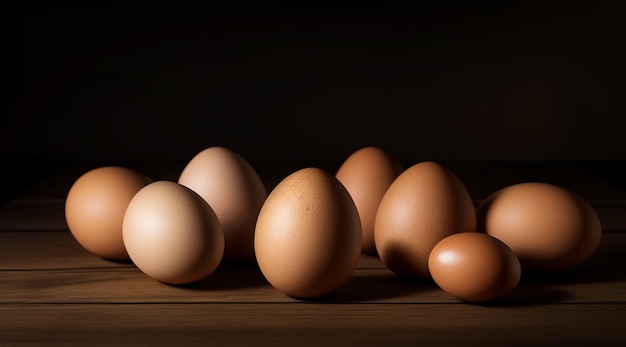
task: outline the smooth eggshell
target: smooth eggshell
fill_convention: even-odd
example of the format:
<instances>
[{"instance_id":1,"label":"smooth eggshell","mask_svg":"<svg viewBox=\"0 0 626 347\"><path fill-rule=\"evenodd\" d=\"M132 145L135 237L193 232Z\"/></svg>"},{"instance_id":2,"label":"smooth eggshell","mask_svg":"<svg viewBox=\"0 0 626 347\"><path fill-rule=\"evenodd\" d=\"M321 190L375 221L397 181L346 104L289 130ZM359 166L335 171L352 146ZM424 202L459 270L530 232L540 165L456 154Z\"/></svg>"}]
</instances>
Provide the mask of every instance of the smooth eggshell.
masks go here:
<instances>
[{"instance_id":1,"label":"smooth eggshell","mask_svg":"<svg viewBox=\"0 0 626 347\"><path fill-rule=\"evenodd\" d=\"M281 181L269 195L260 212L256 226L255 243L257 262L263 274L270 284L278 290L293 297L316 297L329 294L339 288L349 279L355 268L361 253L361 228L357 210L348 192L334 176L323 170L316 168L304 168L293 173Z\"/></svg>"},{"instance_id":2,"label":"smooth eggshell","mask_svg":"<svg viewBox=\"0 0 626 347\"><path fill-rule=\"evenodd\" d=\"M220 221L225 235L225 245L224 262L248 262L254 260L254 233L256 220L261 207L267 196L266 188L254 168L240 155L229 149L217 146L205 149L192 158L180 175L178 183L190 188L204 198L212 208Z\"/></svg>"},{"instance_id":3,"label":"smooth eggshell","mask_svg":"<svg viewBox=\"0 0 626 347\"><path fill-rule=\"evenodd\" d=\"M520 262L512 250L505 244L499 240L483 233L473 232L465 232L448 236L435 245L430 254L428 264L433 279L441 289L462 300L470 302L482 302L497 299L511 292L519 283L521 276Z\"/></svg>"},{"instance_id":4,"label":"smooth eggshell","mask_svg":"<svg viewBox=\"0 0 626 347\"><path fill-rule=\"evenodd\" d=\"M174 182L164 181L157 181L145 187L137 193L128 206L123 223L123 238L130 257L136 266L147 275L161 282L173 284L183 284L198 281L210 275L220 263L224 250L224 236L217 217L209 205L197 194L188 188Z\"/></svg>"},{"instance_id":5,"label":"smooth eggshell","mask_svg":"<svg viewBox=\"0 0 626 347\"><path fill-rule=\"evenodd\" d=\"M388 187L402 171L402 166L396 159L379 147L369 146L360 149L351 154L341 165L335 176L346 188L350 194L358 210L362 227L362 253L376 254L374 234L374 222L379 204Z\"/></svg>"},{"instance_id":6,"label":"smooth eggshell","mask_svg":"<svg viewBox=\"0 0 626 347\"><path fill-rule=\"evenodd\" d=\"M94 169L83 174L74 182L69 191L65 203L65 216L68 227L73 236L83 248L96 255L105 258L115 260L128 260L129 258L123 242L122 231L122 224L125 212L129 203L136 193L152 180L135 171L124 167L108 166Z\"/></svg>"},{"instance_id":7,"label":"smooth eggshell","mask_svg":"<svg viewBox=\"0 0 626 347\"><path fill-rule=\"evenodd\" d=\"M568 190L552 184L537 182L525 182L505 187L486 198L477 208L480 230L503 241L516 253L520 260L523 271L555 271L568 269L577 266L592 255L600 243L602 230L599 218L591 206L581 198Z\"/></svg>"},{"instance_id":8,"label":"smooth eggshell","mask_svg":"<svg viewBox=\"0 0 626 347\"><path fill-rule=\"evenodd\" d=\"M473 202L463 183L454 173L442 165L431 161L426 161L414 165L407 169L394 180L381 200L375 220L375 242L380 258L389 269L400 276L429 279L428 258L433 247L446 236L461 232L476 231L476 217Z\"/></svg>"}]
</instances>

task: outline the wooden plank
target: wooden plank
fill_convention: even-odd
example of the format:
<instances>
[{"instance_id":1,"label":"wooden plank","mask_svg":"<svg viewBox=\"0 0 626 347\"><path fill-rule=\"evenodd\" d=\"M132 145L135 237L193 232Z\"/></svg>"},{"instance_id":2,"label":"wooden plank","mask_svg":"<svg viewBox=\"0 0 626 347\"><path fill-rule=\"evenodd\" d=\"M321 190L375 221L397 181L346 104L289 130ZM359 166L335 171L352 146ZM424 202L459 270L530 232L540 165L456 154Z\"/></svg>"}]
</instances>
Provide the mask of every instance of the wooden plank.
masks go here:
<instances>
[{"instance_id":1,"label":"wooden plank","mask_svg":"<svg viewBox=\"0 0 626 347\"><path fill-rule=\"evenodd\" d=\"M40 231L21 231L17 232L0 232L0 269L20 270L43 269L58 269L89 268L131 266L122 262L115 262L103 259L88 252L78 244L69 231L44 232Z\"/></svg>"},{"instance_id":2,"label":"wooden plank","mask_svg":"<svg viewBox=\"0 0 626 347\"><path fill-rule=\"evenodd\" d=\"M87 252L73 239L65 224L63 207L66 192L80 170L62 170L33 185L30 190L0 209L0 345L127 345L216 345L223 346L280 344L309 346L358 344L363 346L378 345L496 345L525 346L582 345L625 346L626 340L626 263L626 201L624 193L608 182L582 171L573 172L568 165L549 170L541 166L458 165L457 173L465 181L477 202L499 184L535 177L564 182L590 201L600 216L605 230L600 247L594 255L577 269L552 275L532 276L526 274L517 288L505 298L482 305L464 303L445 293L432 282L414 282L402 280L388 270L377 257L363 255L351 279L336 292L324 298L303 301L286 296L272 288L255 265L236 267L222 266L205 280L186 286L165 285L144 275L131 263L104 260ZM315 166L300 162L266 166L259 171L270 189L284 176L301 166ZM155 172L157 178L175 178L178 167L156 164L145 172Z\"/></svg>"},{"instance_id":3,"label":"wooden plank","mask_svg":"<svg viewBox=\"0 0 626 347\"><path fill-rule=\"evenodd\" d=\"M45 231L7 231L0 233L0 270L28 270L98 268L122 267L131 266L130 264L102 259L88 252L81 247L68 231L49 232ZM599 248L585 263L581 264L580 269L621 270L626 270L626 233L607 232L603 234ZM378 256L362 255L358 267L362 269L370 268L374 269L385 268Z\"/></svg>"},{"instance_id":4,"label":"wooden plank","mask_svg":"<svg viewBox=\"0 0 626 347\"><path fill-rule=\"evenodd\" d=\"M623 346L626 341L625 317L626 309L625 305L537 305L506 307L450 304L432 305L385 304L359 304L323 305L306 303L288 304L193 304L72 305L0 305L0 345L34 345L43 344L56 346L83 345L135 345L166 346L176 345L229 346L256 345L305 346L419 346L423 345L504 346Z\"/></svg>"},{"instance_id":5,"label":"wooden plank","mask_svg":"<svg viewBox=\"0 0 626 347\"><path fill-rule=\"evenodd\" d=\"M194 285L179 287L162 284L147 277L130 263L106 261L83 250L68 232L7 232L0 235L0 301L4 303L58 302L62 303L85 302L158 302L162 300L174 302L289 302L293 300L277 292L267 284L258 269L253 266L235 268L223 266L205 280ZM592 258L577 270L546 276L526 276L520 285L505 301L512 302L551 300L570 302L592 302L623 301L626 294L626 260L623 256L626 233L608 233L602 242L602 246ZM402 281L384 267L379 258L363 255L357 269L348 283L326 301L339 302L447 302L456 301L431 283L414 283Z\"/></svg>"},{"instance_id":6,"label":"wooden plank","mask_svg":"<svg viewBox=\"0 0 626 347\"><path fill-rule=\"evenodd\" d=\"M258 270L227 270L217 271L203 281L191 285L179 286L168 285L153 280L134 268L124 269L96 269L45 271L0 271L0 303L125 303L192 302L203 303L210 302L235 303L246 302L283 303L299 301L281 293L270 286ZM325 302L447 302L456 301L431 284L415 284L401 281L386 269L356 271L350 281L333 295L319 300Z\"/></svg>"},{"instance_id":7,"label":"wooden plank","mask_svg":"<svg viewBox=\"0 0 626 347\"><path fill-rule=\"evenodd\" d=\"M102 268L121 267L133 266L126 262L112 261L103 259L88 252L78 244L69 231L8 231L0 233L0 270L31 270L60 269ZM383 265L378 257L363 255L359 263L359 268L383 268Z\"/></svg>"},{"instance_id":8,"label":"wooden plank","mask_svg":"<svg viewBox=\"0 0 626 347\"><path fill-rule=\"evenodd\" d=\"M135 268L86 269L35 271L0 271L0 304L19 303L156 303L160 302L217 303L284 303L301 301L282 294L270 286L258 270L223 270L215 272L204 280L190 285L176 286L160 283L148 277ZM626 271L578 271L558 274L551 277L525 278L511 294L496 301L502 305L561 303L626 303ZM386 269L357 269L345 285L329 296L311 301L330 303L449 303L460 301L441 290L432 282L413 282L402 280Z\"/></svg>"}]
</instances>

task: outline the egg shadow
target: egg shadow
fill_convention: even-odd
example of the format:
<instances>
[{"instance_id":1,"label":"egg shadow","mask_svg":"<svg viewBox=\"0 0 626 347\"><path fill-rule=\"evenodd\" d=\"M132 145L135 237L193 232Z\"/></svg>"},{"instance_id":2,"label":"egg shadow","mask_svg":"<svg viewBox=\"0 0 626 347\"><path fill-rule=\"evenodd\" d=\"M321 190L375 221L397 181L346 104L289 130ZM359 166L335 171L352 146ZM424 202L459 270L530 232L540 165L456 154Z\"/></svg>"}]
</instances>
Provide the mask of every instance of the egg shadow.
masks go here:
<instances>
[{"instance_id":1,"label":"egg shadow","mask_svg":"<svg viewBox=\"0 0 626 347\"><path fill-rule=\"evenodd\" d=\"M107 263L111 264L112 265L122 265L130 267L136 267L134 263L131 259L114 259L101 257L100 259Z\"/></svg>"},{"instance_id":2,"label":"egg shadow","mask_svg":"<svg viewBox=\"0 0 626 347\"><path fill-rule=\"evenodd\" d=\"M426 281L412 280L405 279L398 276L385 269L378 271L357 271L344 285L334 292L323 296L312 298L295 298L299 300L317 303L351 303L381 301L390 299L406 297L422 291L439 290L431 283Z\"/></svg>"},{"instance_id":3,"label":"egg shadow","mask_svg":"<svg viewBox=\"0 0 626 347\"><path fill-rule=\"evenodd\" d=\"M526 306L537 306L553 304L561 302L566 302L573 298L574 294L560 287L569 285L573 285L581 283L598 283L618 281L624 281L624 272L606 271L595 271L571 270L569 271L559 272L539 273L535 272L523 273L519 283L515 289L508 294L500 298L491 301L480 303L469 303L481 306L505 307Z\"/></svg>"},{"instance_id":4,"label":"egg shadow","mask_svg":"<svg viewBox=\"0 0 626 347\"><path fill-rule=\"evenodd\" d=\"M468 303L474 305L488 307L522 307L543 306L566 301L572 297L572 294L566 291L548 286L540 283L525 281L521 281L513 291L503 297L490 301L478 303Z\"/></svg>"},{"instance_id":5,"label":"egg shadow","mask_svg":"<svg viewBox=\"0 0 626 347\"><path fill-rule=\"evenodd\" d=\"M579 284L592 283L599 283L622 282L626 280L626 271L622 270L608 269L588 269L576 268L570 270L558 272L544 273L530 273L522 275L522 279L527 282L538 283L548 286L558 286Z\"/></svg>"},{"instance_id":6,"label":"egg shadow","mask_svg":"<svg viewBox=\"0 0 626 347\"><path fill-rule=\"evenodd\" d=\"M611 243L612 239L603 239L596 252L588 259L578 266L568 270L544 272L537 272L523 271L521 280L517 288L509 295L495 302L494 305L532 305L547 304L565 301L572 298L572 294L563 289L578 284L626 282L626 263L623 257L623 250Z\"/></svg>"},{"instance_id":7,"label":"egg shadow","mask_svg":"<svg viewBox=\"0 0 626 347\"><path fill-rule=\"evenodd\" d=\"M223 290L230 290L268 286L269 284L256 264L220 264L220 266L210 275L199 281L187 284L176 285L176 287L192 290L204 291Z\"/></svg>"},{"instance_id":8,"label":"egg shadow","mask_svg":"<svg viewBox=\"0 0 626 347\"><path fill-rule=\"evenodd\" d=\"M53 288L61 288L69 286L92 285L97 284L104 288L109 286L113 287L117 287L120 281L128 280L128 277L120 276L120 272L111 272L110 269L95 267L81 267L83 268L60 269L53 269L53 271L43 273L39 276L14 283L20 290L47 290ZM127 274L133 272L137 274L141 274L138 270L136 273L133 269L127 270L120 268Z\"/></svg>"}]
</instances>

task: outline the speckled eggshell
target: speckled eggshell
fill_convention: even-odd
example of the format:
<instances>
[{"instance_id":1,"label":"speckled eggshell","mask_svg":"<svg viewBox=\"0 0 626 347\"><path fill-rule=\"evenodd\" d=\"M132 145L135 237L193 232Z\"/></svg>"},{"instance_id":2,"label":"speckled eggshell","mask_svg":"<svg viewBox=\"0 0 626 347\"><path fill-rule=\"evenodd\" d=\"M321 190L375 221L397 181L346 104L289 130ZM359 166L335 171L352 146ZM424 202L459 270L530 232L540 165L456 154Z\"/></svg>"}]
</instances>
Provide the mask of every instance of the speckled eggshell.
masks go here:
<instances>
[{"instance_id":1,"label":"speckled eggshell","mask_svg":"<svg viewBox=\"0 0 626 347\"><path fill-rule=\"evenodd\" d=\"M394 180L381 200L375 220L375 242L380 258L387 267L399 276L426 279L431 279L428 267L428 257L433 247L441 240L450 235L461 232L476 231L476 218L474 204L463 183L451 170L436 162L426 161L414 165L407 169Z\"/></svg>"},{"instance_id":2,"label":"speckled eggshell","mask_svg":"<svg viewBox=\"0 0 626 347\"><path fill-rule=\"evenodd\" d=\"M170 181L158 181L148 185L139 191L131 201L124 217L123 226L123 239L131 259L140 270L153 279L170 284L184 284L198 281L210 275L220 263L224 250L224 238L222 229L215 214L208 204L198 194L186 187Z\"/></svg>"},{"instance_id":3,"label":"speckled eggshell","mask_svg":"<svg viewBox=\"0 0 626 347\"><path fill-rule=\"evenodd\" d=\"M319 168L304 168L293 173L281 181L269 195L260 212L256 226L255 243L257 262L263 274L270 284L279 291L293 297L306 298L317 297L332 293L344 284L351 276L361 255L361 227L356 207L345 187L331 174Z\"/></svg>"},{"instance_id":4,"label":"speckled eggshell","mask_svg":"<svg viewBox=\"0 0 626 347\"><path fill-rule=\"evenodd\" d=\"M464 232L448 236L435 245L430 254L428 263L433 279L440 288L459 299L470 302L482 302L494 300L502 297L514 290L521 278L521 269L519 260L511 249L501 241L484 233L472 232Z\"/></svg>"},{"instance_id":5,"label":"speckled eggshell","mask_svg":"<svg viewBox=\"0 0 626 347\"><path fill-rule=\"evenodd\" d=\"M129 168L113 166L94 168L80 176L72 185L65 200L65 217L70 232L80 245L91 253L106 259L117 260L128 260L129 258L123 242L122 231L122 224L125 212L130 201L139 190L153 180Z\"/></svg>"},{"instance_id":6,"label":"speckled eggshell","mask_svg":"<svg viewBox=\"0 0 626 347\"><path fill-rule=\"evenodd\" d=\"M508 245L519 257L523 271L543 272L565 270L575 267L590 257L595 251L600 243L602 230L599 218L591 206L579 196L564 188L552 184L537 182L526 182L505 187L487 197L477 208L479 230L499 239Z\"/></svg>"},{"instance_id":7,"label":"speckled eggshell","mask_svg":"<svg viewBox=\"0 0 626 347\"><path fill-rule=\"evenodd\" d=\"M217 216L222 226L225 237L225 251L223 261L233 263L249 262L254 261L254 233L256 220L261 207L267 196L267 191L261 179L250 163L237 153L227 148L217 146L206 149L195 155L185 167L178 179L178 183L192 189L208 202Z\"/></svg>"},{"instance_id":8,"label":"speckled eggshell","mask_svg":"<svg viewBox=\"0 0 626 347\"><path fill-rule=\"evenodd\" d=\"M387 189L395 179L402 171L402 167L398 160L379 147L369 146L360 149L351 154L341 165L335 176L347 189L354 201L360 216L362 228L362 252L374 255L376 251L374 235L374 223L377 210L381 200Z\"/></svg>"}]
</instances>

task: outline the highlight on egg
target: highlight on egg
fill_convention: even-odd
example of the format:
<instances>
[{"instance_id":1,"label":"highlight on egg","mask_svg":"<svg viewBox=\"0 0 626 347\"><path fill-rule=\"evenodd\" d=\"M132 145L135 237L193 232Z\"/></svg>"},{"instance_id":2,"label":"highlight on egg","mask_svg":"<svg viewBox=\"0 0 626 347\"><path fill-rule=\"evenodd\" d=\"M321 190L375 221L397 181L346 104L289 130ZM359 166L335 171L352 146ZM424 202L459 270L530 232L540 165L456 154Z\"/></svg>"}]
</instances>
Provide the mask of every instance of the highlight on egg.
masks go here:
<instances>
[{"instance_id":1,"label":"highlight on egg","mask_svg":"<svg viewBox=\"0 0 626 347\"><path fill-rule=\"evenodd\" d=\"M136 171L128 168L115 166L106 166L93 169L81 175L72 185L66 197L65 204L65 219L71 234L83 248L95 255L112 260L129 260L122 236L122 225L125 212L131 200L137 192L153 180Z\"/></svg>"},{"instance_id":2,"label":"highlight on egg","mask_svg":"<svg viewBox=\"0 0 626 347\"><path fill-rule=\"evenodd\" d=\"M387 268L400 276L422 279L431 279L428 265L428 258L433 247L444 238L455 233L476 231L476 217L474 204L463 182L450 170L441 164L431 161L425 161L413 165L400 174L387 189L379 205L375 220L374 232L376 248L381 259Z\"/></svg>"},{"instance_id":3,"label":"highlight on egg","mask_svg":"<svg viewBox=\"0 0 626 347\"><path fill-rule=\"evenodd\" d=\"M335 291L346 283L355 269L361 253L361 226L357 209L347 190L333 175L319 168L303 168L284 178L271 192L262 207L256 224L255 247L257 262L262 273L269 283L277 290L290 296L300 298L310 298L324 296Z\"/></svg>"},{"instance_id":4,"label":"highlight on egg","mask_svg":"<svg viewBox=\"0 0 626 347\"><path fill-rule=\"evenodd\" d=\"M150 277L161 282L172 284L186 284L201 280L213 273L221 261L224 250L224 235L220 224L215 213L205 200L192 190L175 182L165 181L157 181L142 188L133 198L129 204L123 220L123 239L130 257L137 268Z\"/></svg>"},{"instance_id":5,"label":"highlight on egg","mask_svg":"<svg viewBox=\"0 0 626 347\"><path fill-rule=\"evenodd\" d=\"M218 146L204 149L193 157L184 168L178 179L178 183L191 189L200 195L212 208L221 224L225 238L225 249L223 258L224 262L237 263L253 262L255 258L254 249L254 236L255 224L260 210L267 196L265 185L251 164L239 154L230 149Z\"/></svg>"},{"instance_id":6,"label":"highlight on egg","mask_svg":"<svg viewBox=\"0 0 626 347\"><path fill-rule=\"evenodd\" d=\"M602 229L599 217L590 205L579 196L564 188L551 184L539 182L524 182L505 187L491 194L477 206L479 230L499 239L509 246L518 256L524 271L539 272L567 270L579 265L591 256L598 247L601 239Z\"/></svg>"},{"instance_id":7,"label":"highlight on egg","mask_svg":"<svg viewBox=\"0 0 626 347\"><path fill-rule=\"evenodd\" d=\"M338 180L343 184L350 194L357 208L362 226L362 252L367 254L376 255L374 232L374 223L379 204L389 186L402 171L402 167L399 161L390 154L379 147L369 146L360 149L351 154L341 165L335 175Z\"/></svg>"},{"instance_id":8,"label":"highlight on egg","mask_svg":"<svg viewBox=\"0 0 626 347\"><path fill-rule=\"evenodd\" d=\"M521 279L521 268L519 260L513 251L501 241L484 233L472 232L464 232L451 235L438 242L429 255L428 264L431 275L436 284L443 290L461 300L471 302L484 302L494 300L503 297L515 289Z\"/></svg>"}]
</instances>

